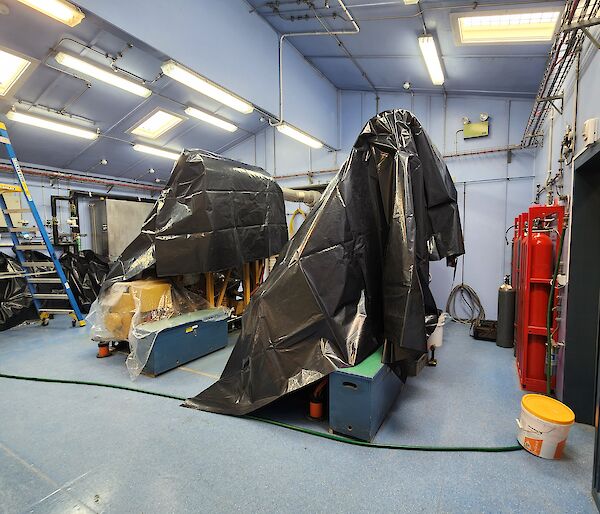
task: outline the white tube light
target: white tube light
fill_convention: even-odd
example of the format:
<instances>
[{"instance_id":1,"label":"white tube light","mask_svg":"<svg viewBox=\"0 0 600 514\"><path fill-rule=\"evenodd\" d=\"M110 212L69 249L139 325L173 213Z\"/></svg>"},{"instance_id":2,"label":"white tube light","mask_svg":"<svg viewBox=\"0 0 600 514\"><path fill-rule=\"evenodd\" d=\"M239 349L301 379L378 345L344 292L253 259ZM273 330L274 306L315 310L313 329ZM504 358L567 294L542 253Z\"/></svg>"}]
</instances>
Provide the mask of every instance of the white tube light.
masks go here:
<instances>
[{"instance_id":1,"label":"white tube light","mask_svg":"<svg viewBox=\"0 0 600 514\"><path fill-rule=\"evenodd\" d=\"M79 128L72 125L18 112L10 110L7 114L8 119L40 128L90 140L94 140L98 138L98 133L94 131Z\"/></svg>"},{"instance_id":2,"label":"white tube light","mask_svg":"<svg viewBox=\"0 0 600 514\"><path fill-rule=\"evenodd\" d=\"M320 141L297 129L286 123L281 124L276 126L277 130L282 133L298 141L315 149L319 149L323 147L323 143Z\"/></svg>"},{"instance_id":3,"label":"white tube light","mask_svg":"<svg viewBox=\"0 0 600 514\"><path fill-rule=\"evenodd\" d=\"M205 122L213 125L230 132L235 132L238 127L231 123L213 115L192 107L187 107L184 112L190 116L196 118Z\"/></svg>"},{"instance_id":4,"label":"white tube light","mask_svg":"<svg viewBox=\"0 0 600 514\"><path fill-rule=\"evenodd\" d=\"M132 148L136 151L148 154L161 157L168 159L178 161L180 154L141 144L136 144Z\"/></svg>"},{"instance_id":5,"label":"white tube light","mask_svg":"<svg viewBox=\"0 0 600 514\"><path fill-rule=\"evenodd\" d=\"M439 56L434 38L430 35L421 35L418 39L420 49L424 59L429 74L433 84L436 85L443 85L445 79Z\"/></svg>"},{"instance_id":6,"label":"white tube light","mask_svg":"<svg viewBox=\"0 0 600 514\"><path fill-rule=\"evenodd\" d=\"M247 114L252 113L254 109L253 105L239 97L233 94L209 80L171 60L164 63L161 68L164 74L177 81L211 98L242 113Z\"/></svg>"},{"instance_id":7,"label":"white tube light","mask_svg":"<svg viewBox=\"0 0 600 514\"><path fill-rule=\"evenodd\" d=\"M106 83L142 97L146 98L150 96L152 92L147 88L136 82L126 79L118 74L113 70L109 68L104 68L92 64L74 56L59 51L54 58L60 64Z\"/></svg>"},{"instance_id":8,"label":"white tube light","mask_svg":"<svg viewBox=\"0 0 600 514\"><path fill-rule=\"evenodd\" d=\"M66 0L17 0L20 2L46 15L71 27L78 25L84 18L86 16L75 6Z\"/></svg>"}]
</instances>

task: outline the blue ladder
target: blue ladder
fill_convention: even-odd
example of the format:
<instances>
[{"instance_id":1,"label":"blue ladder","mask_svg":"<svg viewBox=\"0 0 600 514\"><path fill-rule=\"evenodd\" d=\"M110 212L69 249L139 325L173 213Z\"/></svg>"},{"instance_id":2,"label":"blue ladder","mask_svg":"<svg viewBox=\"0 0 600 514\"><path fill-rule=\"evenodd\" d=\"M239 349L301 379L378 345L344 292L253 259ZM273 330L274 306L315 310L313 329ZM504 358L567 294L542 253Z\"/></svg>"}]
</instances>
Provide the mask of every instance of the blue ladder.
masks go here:
<instances>
[{"instance_id":1,"label":"blue ladder","mask_svg":"<svg viewBox=\"0 0 600 514\"><path fill-rule=\"evenodd\" d=\"M4 216L13 244L13 250L23 270L23 277L26 281L35 307L44 326L48 324L50 316L56 314L68 314L73 318L72 322L73 326L85 326L85 321L65 275L32 197L13 148L10 142L6 126L0 121L0 144L5 146L19 185L0 184L0 208ZM23 193L29 208L15 209L9 209L2 193ZM36 226L16 226L13 222L11 215L19 213L30 213L33 217ZM36 262L27 260L23 252L29 250L36 250L48 253L51 261ZM71 308L67 309L42 307L41 300L68 300ZM61 288L62 292L43 293L37 292L38 284L60 284L57 288ZM37 232L41 235L42 242L20 241L20 235L25 234L31 235ZM35 268L51 268L51 270L39 272Z\"/></svg>"}]
</instances>

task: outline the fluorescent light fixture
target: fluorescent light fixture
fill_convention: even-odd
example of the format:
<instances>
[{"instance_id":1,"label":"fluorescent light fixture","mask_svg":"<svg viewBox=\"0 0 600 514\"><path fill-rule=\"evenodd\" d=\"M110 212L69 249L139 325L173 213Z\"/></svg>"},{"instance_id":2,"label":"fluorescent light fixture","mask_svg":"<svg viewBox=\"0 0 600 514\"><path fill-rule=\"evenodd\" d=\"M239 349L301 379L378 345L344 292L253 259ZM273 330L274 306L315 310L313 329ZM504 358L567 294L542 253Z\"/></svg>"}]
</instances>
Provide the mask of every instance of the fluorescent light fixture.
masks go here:
<instances>
[{"instance_id":1,"label":"fluorescent light fixture","mask_svg":"<svg viewBox=\"0 0 600 514\"><path fill-rule=\"evenodd\" d=\"M419 3L419 0L404 0L404 4L407 5L415 5Z\"/></svg>"},{"instance_id":2,"label":"fluorescent light fixture","mask_svg":"<svg viewBox=\"0 0 600 514\"><path fill-rule=\"evenodd\" d=\"M17 0L20 2L46 15L71 27L78 25L84 18L86 16L75 6L66 0Z\"/></svg>"},{"instance_id":3,"label":"fluorescent light fixture","mask_svg":"<svg viewBox=\"0 0 600 514\"><path fill-rule=\"evenodd\" d=\"M8 119L18 122L45 129L86 139L93 140L98 139L98 133L94 131L80 128L66 123L55 121L40 117L11 110L7 114Z\"/></svg>"},{"instance_id":4,"label":"fluorescent light fixture","mask_svg":"<svg viewBox=\"0 0 600 514\"><path fill-rule=\"evenodd\" d=\"M445 79L435 41L432 35L421 35L418 39L420 49L424 59L429 74L433 84L436 85L443 85Z\"/></svg>"},{"instance_id":5,"label":"fluorescent light fixture","mask_svg":"<svg viewBox=\"0 0 600 514\"><path fill-rule=\"evenodd\" d=\"M239 128L235 125L227 121L206 112L192 107L185 108L185 113L193 117L208 123L216 126L230 132L235 132Z\"/></svg>"},{"instance_id":6,"label":"fluorescent light fixture","mask_svg":"<svg viewBox=\"0 0 600 514\"><path fill-rule=\"evenodd\" d=\"M137 124L130 130L132 134L150 139L156 139L169 130L173 128L183 121L185 120L181 117L161 109L157 109Z\"/></svg>"},{"instance_id":7,"label":"fluorescent light fixture","mask_svg":"<svg viewBox=\"0 0 600 514\"><path fill-rule=\"evenodd\" d=\"M456 13L452 15L454 28L458 33L460 44L509 43L531 43L548 41L552 39L560 14L560 10L529 11L485 11L485 14L471 15L471 13Z\"/></svg>"},{"instance_id":8,"label":"fluorescent light fixture","mask_svg":"<svg viewBox=\"0 0 600 514\"><path fill-rule=\"evenodd\" d=\"M323 143L320 141L297 129L286 123L281 124L276 126L277 130L282 133L294 139L315 149L319 149L323 147Z\"/></svg>"},{"instance_id":9,"label":"fluorescent light fixture","mask_svg":"<svg viewBox=\"0 0 600 514\"><path fill-rule=\"evenodd\" d=\"M233 94L209 80L171 60L164 63L161 68L164 74L177 81L211 98L242 113L246 114L253 113L254 107L250 103Z\"/></svg>"},{"instance_id":10,"label":"fluorescent light fixture","mask_svg":"<svg viewBox=\"0 0 600 514\"><path fill-rule=\"evenodd\" d=\"M134 150L140 152L169 159L173 160L178 161L180 154L173 152L168 151L153 147L140 144L136 144L132 146Z\"/></svg>"},{"instance_id":11,"label":"fluorescent light fixture","mask_svg":"<svg viewBox=\"0 0 600 514\"><path fill-rule=\"evenodd\" d=\"M24 58L9 52L0 49L0 96L6 96L8 92L23 75L30 66L32 62Z\"/></svg>"},{"instance_id":12,"label":"fluorescent light fixture","mask_svg":"<svg viewBox=\"0 0 600 514\"><path fill-rule=\"evenodd\" d=\"M97 66L79 58L63 52L58 52L54 59L60 64L64 66L106 83L142 97L148 98L152 92L141 84L130 80L118 75L112 68Z\"/></svg>"}]
</instances>

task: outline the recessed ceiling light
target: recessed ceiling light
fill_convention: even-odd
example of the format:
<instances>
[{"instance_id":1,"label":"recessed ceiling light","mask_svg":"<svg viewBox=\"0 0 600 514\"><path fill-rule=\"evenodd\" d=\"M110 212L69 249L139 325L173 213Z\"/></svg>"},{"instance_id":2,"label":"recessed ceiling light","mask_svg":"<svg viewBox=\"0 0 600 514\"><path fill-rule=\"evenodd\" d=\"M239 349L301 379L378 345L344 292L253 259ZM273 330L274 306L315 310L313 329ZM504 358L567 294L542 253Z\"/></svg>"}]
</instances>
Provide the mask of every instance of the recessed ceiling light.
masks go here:
<instances>
[{"instance_id":1,"label":"recessed ceiling light","mask_svg":"<svg viewBox=\"0 0 600 514\"><path fill-rule=\"evenodd\" d=\"M252 113L254 109L253 105L241 98L218 85L172 60L164 63L161 68L164 74L181 83L219 102L245 114Z\"/></svg>"},{"instance_id":2,"label":"recessed ceiling light","mask_svg":"<svg viewBox=\"0 0 600 514\"><path fill-rule=\"evenodd\" d=\"M65 0L17 0L20 2L46 15L71 27L78 25L83 20L85 16L76 6Z\"/></svg>"},{"instance_id":3,"label":"recessed ceiling light","mask_svg":"<svg viewBox=\"0 0 600 514\"><path fill-rule=\"evenodd\" d=\"M44 118L11 110L7 114L7 118L11 120L52 131L73 136L91 140L94 140L98 138L98 133L94 131L80 128L70 124Z\"/></svg>"},{"instance_id":4,"label":"recessed ceiling light","mask_svg":"<svg viewBox=\"0 0 600 514\"><path fill-rule=\"evenodd\" d=\"M74 56L63 52L58 52L54 58L59 64L114 86L142 97L146 97L150 96L152 92L141 84L125 78L117 74L113 69L96 65Z\"/></svg>"},{"instance_id":5,"label":"recessed ceiling light","mask_svg":"<svg viewBox=\"0 0 600 514\"><path fill-rule=\"evenodd\" d=\"M508 43L529 43L550 41L553 37L556 25L561 13L557 10L517 11L485 11L485 14L458 13L450 14L460 43L465 44Z\"/></svg>"},{"instance_id":6,"label":"recessed ceiling light","mask_svg":"<svg viewBox=\"0 0 600 514\"><path fill-rule=\"evenodd\" d=\"M235 125L221 118L214 115L198 109L191 107L185 108L185 113L193 117L228 131L231 132L235 132L239 128Z\"/></svg>"},{"instance_id":7,"label":"recessed ceiling light","mask_svg":"<svg viewBox=\"0 0 600 514\"><path fill-rule=\"evenodd\" d=\"M0 96L6 96L9 90L10 90L32 65L31 61L13 53L0 49Z\"/></svg>"},{"instance_id":8,"label":"recessed ceiling light","mask_svg":"<svg viewBox=\"0 0 600 514\"><path fill-rule=\"evenodd\" d=\"M135 135L141 136L150 139L155 139L159 137L169 130L185 120L181 117L166 111L158 109L145 118L131 129L130 132Z\"/></svg>"}]
</instances>

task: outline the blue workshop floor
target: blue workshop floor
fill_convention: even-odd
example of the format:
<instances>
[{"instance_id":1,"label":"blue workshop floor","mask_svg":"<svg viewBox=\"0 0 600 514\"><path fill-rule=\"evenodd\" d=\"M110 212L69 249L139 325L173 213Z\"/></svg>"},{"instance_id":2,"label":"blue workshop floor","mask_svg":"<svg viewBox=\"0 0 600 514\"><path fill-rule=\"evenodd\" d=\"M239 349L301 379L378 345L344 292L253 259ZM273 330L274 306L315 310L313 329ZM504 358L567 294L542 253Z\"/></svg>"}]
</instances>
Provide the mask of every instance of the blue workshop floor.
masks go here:
<instances>
[{"instance_id":1,"label":"blue workshop floor","mask_svg":"<svg viewBox=\"0 0 600 514\"><path fill-rule=\"evenodd\" d=\"M373 449L351 446L252 421L181 408L177 401L125 391L69 385L36 383L0 379L0 513L126 512L382 512L597 512L590 495L593 452L593 427L577 425L572 428L563 461L545 461L523 451L508 453L429 453ZM465 326L448 324L437 368L427 368L416 378L410 379L375 441L401 444L494 446L515 444L515 424L521 395L515 373L512 351L470 338ZM131 385L122 354L98 361L86 329L72 329L67 321L54 320L49 327L22 326L0 333L0 372ZM157 378L139 377L134 387L191 397L216 380L231 349L232 340L229 347Z\"/></svg>"}]
</instances>

